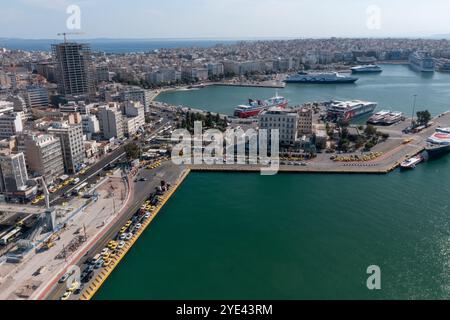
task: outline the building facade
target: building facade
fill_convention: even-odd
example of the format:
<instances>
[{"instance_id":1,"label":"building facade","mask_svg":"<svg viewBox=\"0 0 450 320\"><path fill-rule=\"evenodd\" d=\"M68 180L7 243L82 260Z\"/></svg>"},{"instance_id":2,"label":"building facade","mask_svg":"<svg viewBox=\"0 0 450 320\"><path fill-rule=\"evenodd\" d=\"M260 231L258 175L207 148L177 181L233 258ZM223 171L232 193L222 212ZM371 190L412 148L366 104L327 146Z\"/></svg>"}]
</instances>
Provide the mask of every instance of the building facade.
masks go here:
<instances>
[{"instance_id":1,"label":"building facade","mask_svg":"<svg viewBox=\"0 0 450 320\"><path fill-rule=\"evenodd\" d=\"M102 133L104 138L108 140L112 138L122 139L124 137L122 113L118 108L116 104L109 104L111 105L99 107L98 117L100 126L100 129Z\"/></svg>"},{"instance_id":2,"label":"building facade","mask_svg":"<svg viewBox=\"0 0 450 320\"><path fill-rule=\"evenodd\" d=\"M43 176L48 184L49 184L64 174L64 166L61 148L61 144L60 139L52 135L46 134L37 135L31 134L27 134L24 138L24 142L23 149L25 150L25 154L27 166L30 172L37 176Z\"/></svg>"},{"instance_id":3,"label":"building facade","mask_svg":"<svg viewBox=\"0 0 450 320\"><path fill-rule=\"evenodd\" d=\"M292 110L286 109L282 109L277 107L273 107L263 112L259 116L259 125L260 129L266 129L268 132L268 136L270 139L271 130L279 130L280 145L284 146L288 146L293 145L297 142L298 134L298 113Z\"/></svg>"},{"instance_id":4,"label":"building facade","mask_svg":"<svg viewBox=\"0 0 450 320\"><path fill-rule=\"evenodd\" d=\"M48 133L52 134L60 139L61 145L61 149L64 165L65 172L71 174L78 172L84 162L85 150L84 152L83 134L82 125L80 124L54 123L52 127L48 129Z\"/></svg>"}]
</instances>

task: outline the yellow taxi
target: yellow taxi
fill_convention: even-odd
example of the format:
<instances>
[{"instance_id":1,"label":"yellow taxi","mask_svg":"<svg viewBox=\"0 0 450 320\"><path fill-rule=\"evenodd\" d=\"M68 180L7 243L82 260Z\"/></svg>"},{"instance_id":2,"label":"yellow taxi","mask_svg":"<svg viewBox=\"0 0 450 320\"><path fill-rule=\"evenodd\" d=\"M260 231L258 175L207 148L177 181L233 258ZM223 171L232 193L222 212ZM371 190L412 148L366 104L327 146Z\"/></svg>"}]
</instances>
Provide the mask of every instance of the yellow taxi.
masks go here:
<instances>
[{"instance_id":1,"label":"yellow taxi","mask_svg":"<svg viewBox=\"0 0 450 320\"><path fill-rule=\"evenodd\" d=\"M61 298L61 300L68 300L70 297L72 293L71 291L66 291Z\"/></svg>"},{"instance_id":2,"label":"yellow taxi","mask_svg":"<svg viewBox=\"0 0 450 320\"><path fill-rule=\"evenodd\" d=\"M74 292L77 288L78 290L78 288L80 284L76 281L74 281L68 290L70 292Z\"/></svg>"}]
</instances>

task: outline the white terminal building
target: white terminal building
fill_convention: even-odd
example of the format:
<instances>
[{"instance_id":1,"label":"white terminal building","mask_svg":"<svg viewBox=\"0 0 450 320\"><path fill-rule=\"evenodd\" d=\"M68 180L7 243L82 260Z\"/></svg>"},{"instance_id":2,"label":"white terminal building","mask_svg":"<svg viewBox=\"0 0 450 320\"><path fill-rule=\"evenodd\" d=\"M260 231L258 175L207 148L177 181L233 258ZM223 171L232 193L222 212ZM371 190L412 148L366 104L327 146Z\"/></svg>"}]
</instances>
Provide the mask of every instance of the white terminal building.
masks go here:
<instances>
[{"instance_id":1,"label":"white terminal building","mask_svg":"<svg viewBox=\"0 0 450 320\"><path fill-rule=\"evenodd\" d=\"M295 145L298 137L298 122L299 116L297 112L291 109L284 109L277 107L272 107L267 110L262 112L259 116L259 125L260 129L266 129L268 132L268 138L270 139L271 130L278 129L279 131L280 145L285 146Z\"/></svg>"}]
</instances>

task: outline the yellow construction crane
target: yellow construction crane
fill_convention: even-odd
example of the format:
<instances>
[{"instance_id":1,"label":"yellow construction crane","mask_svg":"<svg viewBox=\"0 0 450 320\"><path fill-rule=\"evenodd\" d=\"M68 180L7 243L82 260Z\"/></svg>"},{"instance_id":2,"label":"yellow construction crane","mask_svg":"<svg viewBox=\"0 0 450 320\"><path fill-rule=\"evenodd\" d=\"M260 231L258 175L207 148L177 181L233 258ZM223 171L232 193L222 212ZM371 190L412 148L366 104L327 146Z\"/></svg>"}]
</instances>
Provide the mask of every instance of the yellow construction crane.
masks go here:
<instances>
[{"instance_id":1,"label":"yellow construction crane","mask_svg":"<svg viewBox=\"0 0 450 320\"><path fill-rule=\"evenodd\" d=\"M63 36L64 38L64 43L67 43L67 36L70 35L82 35L86 33L80 32L64 32L56 34L59 36Z\"/></svg>"}]
</instances>

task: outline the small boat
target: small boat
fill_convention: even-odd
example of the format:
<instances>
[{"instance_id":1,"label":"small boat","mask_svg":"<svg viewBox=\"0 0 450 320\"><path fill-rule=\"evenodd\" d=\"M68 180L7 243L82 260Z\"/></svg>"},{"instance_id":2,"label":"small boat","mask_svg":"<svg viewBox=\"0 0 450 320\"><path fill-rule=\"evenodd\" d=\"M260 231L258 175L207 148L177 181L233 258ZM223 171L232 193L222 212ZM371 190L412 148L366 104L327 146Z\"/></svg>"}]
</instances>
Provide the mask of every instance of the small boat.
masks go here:
<instances>
[{"instance_id":1,"label":"small boat","mask_svg":"<svg viewBox=\"0 0 450 320\"><path fill-rule=\"evenodd\" d=\"M420 155L408 159L401 163L401 168L404 169L413 169L420 163L425 159Z\"/></svg>"}]
</instances>

